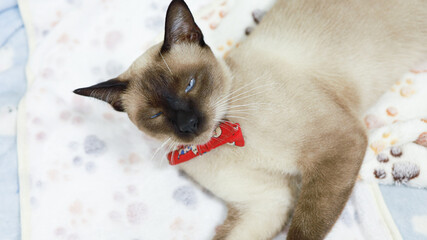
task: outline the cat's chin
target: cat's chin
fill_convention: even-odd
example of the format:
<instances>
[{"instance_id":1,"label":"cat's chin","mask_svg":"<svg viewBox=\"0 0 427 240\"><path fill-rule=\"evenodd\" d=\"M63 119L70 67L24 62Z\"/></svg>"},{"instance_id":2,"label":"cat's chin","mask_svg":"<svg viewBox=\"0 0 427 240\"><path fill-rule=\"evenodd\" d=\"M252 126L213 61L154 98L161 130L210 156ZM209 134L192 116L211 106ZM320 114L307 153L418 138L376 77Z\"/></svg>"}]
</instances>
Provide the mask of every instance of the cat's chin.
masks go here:
<instances>
[{"instance_id":1,"label":"cat's chin","mask_svg":"<svg viewBox=\"0 0 427 240\"><path fill-rule=\"evenodd\" d=\"M207 135L200 136L195 138L191 143L191 145L198 145L207 144L205 143L209 142L213 135L211 133L210 135L206 134Z\"/></svg>"},{"instance_id":2,"label":"cat's chin","mask_svg":"<svg viewBox=\"0 0 427 240\"><path fill-rule=\"evenodd\" d=\"M211 128L207 131L201 134L194 139L192 145L200 145L205 144L211 140L215 133L215 128L216 130L219 126L221 122L214 122L213 124L212 122Z\"/></svg>"},{"instance_id":3,"label":"cat's chin","mask_svg":"<svg viewBox=\"0 0 427 240\"><path fill-rule=\"evenodd\" d=\"M174 141L178 143L178 145L192 145L196 146L197 145L201 145L206 143L211 139L213 135L211 134L204 133L197 136L194 137L194 138L186 140L180 139L176 139L178 140Z\"/></svg>"},{"instance_id":4,"label":"cat's chin","mask_svg":"<svg viewBox=\"0 0 427 240\"><path fill-rule=\"evenodd\" d=\"M193 146L206 144L206 143L210 141L214 135L214 131L219 125L219 121L218 123L212 124L212 127L202 133L201 133L194 137L189 139L175 139L175 142L179 143L176 145L193 145Z\"/></svg>"}]
</instances>

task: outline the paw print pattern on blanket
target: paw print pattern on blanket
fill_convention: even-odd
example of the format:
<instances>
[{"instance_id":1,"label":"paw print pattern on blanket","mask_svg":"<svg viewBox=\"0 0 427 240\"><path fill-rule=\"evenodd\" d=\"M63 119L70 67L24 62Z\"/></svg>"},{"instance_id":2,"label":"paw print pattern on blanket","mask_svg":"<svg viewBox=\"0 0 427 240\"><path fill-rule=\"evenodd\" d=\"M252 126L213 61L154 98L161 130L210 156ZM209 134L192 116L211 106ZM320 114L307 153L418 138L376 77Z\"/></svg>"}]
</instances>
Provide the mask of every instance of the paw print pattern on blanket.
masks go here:
<instances>
[{"instance_id":1,"label":"paw print pattern on blanket","mask_svg":"<svg viewBox=\"0 0 427 240\"><path fill-rule=\"evenodd\" d=\"M90 135L86 137L84 141L84 150L86 154L91 155L96 155L94 156L102 155L106 150L106 145L104 141L100 140L97 136L93 135Z\"/></svg>"},{"instance_id":2,"label":"paw print pattern on blanket","mask_svg":"<svg viewBox=\"0 0 427 240\"><path fill-rule=\"evenodd\" d=\"M392 170L392 174L393 178L396 183L405 183L405 184L409 181L419 176L420 172L420 167L417 165L413 163L409 162L398 162L394 164L393 165Z\"/></svg>"},{"instance_id":3,"label":"paw print pattern on blanket","mask_svg":"<svg viewBox=\"0 0 427 240\"><path fill-rule=\"evenodd\" d=\"M418 138L413 142L415 143L425 147L427 147L427 132L422 132L424 133L420 134Z\"/></svg>"},{"instance_id":4,"label":"paw print pattern on blanket","mask_svg":"<svg viewBox=\"0 0 427 240\"><path fill-rule=\"evenodd\" d=\"M197 202L197 201L193 187L189 186L184 186L176 189L173 193L173 198L178 202L183 204L188 207L194 206Z\"/></svg>"},{"instance_id":5,"label":"paw print pattern on blanket","mask_svg":"<svg viewBox=\"0 0 427 240\"><path fill-rule=\"evenodd\" d=\"M125 174L138 174L143 166L142 167L143 159L136 153L132 153L126 158L120 158L118 161L122 169Z\"/></svg>"},{"instance_id":6,"label":"paw print pattern on blanket","mask_svg":"<svg viewBox=\"0 0 427 240\"><path fill-rule=\"evenodd\" d=\"M144 203L140 202L135 202L137 203L131 203L131 204L127 206L127 210L126 213L128 222L135 225L141 224L144 220L147 213L147 207Z\"/></svg>"},{"instance_id":7,"label":"paw print pattern on blanket","mask_svg":"<svg viewBox=\"0 0 427 240\"><path fill-rule=\"evenodd\" d=\"M402 81L397 81L396 83L391 89L392 92L397 92L401 95L400 96L405 98L410 97L416 93L416 91L412 85L413 85L413 81L411 78L407 78Z\"/></svg>"},{"instance_id":8,"label":"paw print pattern on blanket","mask_svg":"<svg viewBox=\"0 0 427 240\"><path fill-rule=\"evenodd\" d=\"M419 176L420 172L420 166L414 163L405 160L399 161L395 161L400 158L405 159L405 156L402 157L403 153L402 148L397 146L392 146L389 151L389 153L381 153L377 155L377 161L386 165L390 162L392 164L391 171L391 176L396 183L401 183L405 184L409 181ZM373 171L374 176L378 179L386 179L387 175L386 171L382 168L378 168Z\"/></svg>"},{"instance_id":9,"label":"paw print pattern on blanket","mask_svg":"<svg viewBox=\"0 0 427 240\"><path fill-rule=\"evenodd\" d=\"M266 13L266 11L259 9L257 9L252 12L252 16L255 24L259 24ZM254 30L254 26L250 26L245 29L245 35L250 35L250 33Z\"/></svg>"},{"instance_id":10,"label":"paw print pattern on blanket","mask_svg":"<svg viewBox=\"0 0 427 240\"><path fill-rule=\"evenodd\" d=\"M385 184L404 184L409 186L422 187L427 187L427 178L426 174L427 166L426 158L427 160L427 123L425 114L427 113L427 62L422 64L405 75L391 87L389 91L384 94L377 104L367 111L364 120L366 127L370 130L369 139L369 146L366 152L364 162L360 174L363 180L367 180L378 181Z\"/></svg>"},{"instance_id":11,"label":"paw print pattern on blanket","mask_svg":"<svg viewBox=\"0 0 427 240\"><path fill-rule=\"evenodd\" d=\"M369 130L375 129L402 121L422 117L419 115L427 111L426 97L427 91L425 88L427 85L427 76L424 72L416 73L411 72L404 76L391 87L389 91L385 93L378 103L370 109L367 112L364 119L364 123Z\"/></svg>"},{"instance_id":12,"label":"paw print pattern on blanket","mask_svg":"<svg viewBox=\"0 0 427 240\"><path fill-rule=\"evenodd\" d=\"M364 179L375 179L382 183L393 184L403 184L411 186L425 187L427 179L425 172L427 168L425 159L427 159L427 121L423 118L402 123L396 123L391 127L384 127L377 130L378 132L372 135L382 138L371 143L367 151L364 164L362 167L361 173ZM384 133L380 134L382 130Z\"/></svg>"},{"instance_id":13,"label":"paw print pattern on blanket","mask_svg":"<svg viewBox=\"0 0 427 240\"><path fill-rule=\"evenodd\" d=\"M216 46L213 51L224 58L228 55L229 51L234 47L238 47L243 39L251 33L257 24L259 24L266 12L266 8L268 10L273 2L269 1L265 1L262 3L257 4L261 8L250 9L249 14L245 16L247 18L244 18L240 15L238 19L235 19L235 21L239 21L242 25L246 25L243 34L230 29L226 30L226 26L222 28L222 22L226 16L230 19L234 18L236 16L228 16L229 12L237 9L232 7L236 7L235 1L229 0L222 1L214 2L211 10L207 11L201 15L201 23L203 29L203 25L208 26L209 30L213 30L214 32L217 30L227 32L228 37L224 38L216 36L210 39L217 39L219 41L212 45ZM248 8L241 12L247 12ZM233 31L232 33L227 31ZM238 9L241 11L242 9Z\"/></svg>"}]
</instances>

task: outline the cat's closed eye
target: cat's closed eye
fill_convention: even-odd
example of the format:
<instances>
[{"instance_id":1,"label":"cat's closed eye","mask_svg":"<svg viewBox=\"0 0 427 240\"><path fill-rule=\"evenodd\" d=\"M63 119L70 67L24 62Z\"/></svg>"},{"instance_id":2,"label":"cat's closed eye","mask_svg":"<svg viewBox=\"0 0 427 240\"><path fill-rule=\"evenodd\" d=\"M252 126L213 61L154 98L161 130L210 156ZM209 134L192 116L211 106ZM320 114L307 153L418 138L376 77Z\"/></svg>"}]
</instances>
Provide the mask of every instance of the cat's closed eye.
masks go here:
<instances>
[{"instance_id":1,"label":"cat's closed eye","mask_svg":"<svg viewBox=\"0 0 427 240\"><path fill-rule=\"evenodd\" d=\"M152 119L156 118L162 114L164 112L159 112L155 114L150 117L150 119Z\"/></svg>"},{"instance_id":2,"label":"cat's closed eye","mask_svg":"<svg viewBox=\"0 0 427 240\"><path fill-rule=\"evenodd\" d=\"M185 90L185 93L187 93L193 89L196 82L195 78L192 78L187 86Z\"/></svg>"}]
</instances>

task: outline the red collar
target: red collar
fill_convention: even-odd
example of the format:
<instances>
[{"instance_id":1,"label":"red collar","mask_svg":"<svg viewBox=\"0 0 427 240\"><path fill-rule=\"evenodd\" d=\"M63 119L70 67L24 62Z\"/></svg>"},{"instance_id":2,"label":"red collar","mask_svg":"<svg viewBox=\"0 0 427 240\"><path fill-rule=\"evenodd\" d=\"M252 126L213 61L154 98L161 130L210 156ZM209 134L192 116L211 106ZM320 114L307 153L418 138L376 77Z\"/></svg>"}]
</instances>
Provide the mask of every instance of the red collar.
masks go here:
<instances>
[{"instance_id":1,"label":"red collar","mask_svg":"<svg viewBox=\"0 0 427 240\"><path fill-rule=\"evenodd\" d=\"M227 143L237 146L242 147L244 146L244 140L240 126L238 123L227 122L223 122L214 130L214 136L205 144L195 146L191 145L187 145L178 147L178 149L171 152L167 155L170 165L176 165L189 160L197 156L199 156L209 151Z\"/></svg>"}]
</instances>

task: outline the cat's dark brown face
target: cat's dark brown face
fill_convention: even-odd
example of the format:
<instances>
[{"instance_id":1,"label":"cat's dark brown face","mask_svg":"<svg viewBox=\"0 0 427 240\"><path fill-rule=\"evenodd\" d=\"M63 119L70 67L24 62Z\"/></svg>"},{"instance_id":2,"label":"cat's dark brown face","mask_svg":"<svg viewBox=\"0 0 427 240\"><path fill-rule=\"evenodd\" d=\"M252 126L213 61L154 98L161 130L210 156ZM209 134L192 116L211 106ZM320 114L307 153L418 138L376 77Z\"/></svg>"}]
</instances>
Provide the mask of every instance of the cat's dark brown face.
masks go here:
<instances>
[{"instance_id":1,"label":"cat's dark brown face","mask_svg":"<svg viewBox=\"0 0 427 240\"><path fill-rule=\"evenodd\" d=\"M201 30L196 24L186 4L180 0L173 0L169 7L166 18L165 37L163 43L154 46L148 50L133 63L128 70L116 78L90 87L74 90L77 94L94 97L109 103L117 110L127 112L132 122L142 131L160 140L170 139L178 144L199 144L207 142L210 138L214 129L225 113L219 101L229 90L229 82L230 78L227 67L216 59L209 47L205 44Z\"/></svg>"},{"instance_id":2,"label":"cat's dark brown face","mask_svg":"<svg viewBox=\"0 0 427 240\"><path fill-rule=\"evenodd\" d=\"M222 66L218 63L213 54L207 46L202 47L189 44L174 45L169 51L160 53L160 45L152 47L143 57L150 60L143 60L145 66L133 65L129 74L124 76L131 78L128 86L121 99L123 107L133 122L143 131L159 139L171 137L175 141L181 143L204 143L209 140L217 122L222 116L218 109L215 105L220 97L226 92L227 79Z\"/></svg>"}]
</instances>

